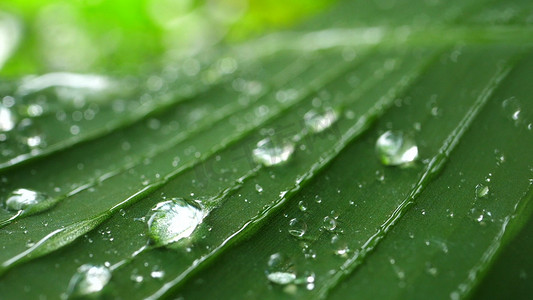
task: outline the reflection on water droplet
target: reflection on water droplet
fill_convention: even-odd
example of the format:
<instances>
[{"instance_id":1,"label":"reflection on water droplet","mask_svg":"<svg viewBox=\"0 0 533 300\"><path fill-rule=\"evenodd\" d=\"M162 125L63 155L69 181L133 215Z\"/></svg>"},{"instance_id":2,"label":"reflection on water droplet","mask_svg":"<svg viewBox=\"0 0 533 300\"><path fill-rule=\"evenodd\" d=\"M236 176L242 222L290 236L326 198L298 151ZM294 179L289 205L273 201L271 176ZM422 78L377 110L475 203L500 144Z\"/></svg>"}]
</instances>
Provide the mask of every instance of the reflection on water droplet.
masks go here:
<instances>
[{"instance_id":1,"label":"reflection on water droplet","mask_svg":"<svg viewBox=\"0 0 533 300\"><path fill-rule=\"evenodd\" d=\"M14 128L16 120L14 115L12 111L7 107L0 103L0 132L6 132L11 130Z\"/></svg>"},{"instance_id":2,"label":"reflection on water droplet","mask_svg":"<svg viewBox=\"0 0 533 300\"><path fill-rule=\"evenodd\" d=\"M409 164L418 158L418 148L413 139L407 135L406 135L401 132L391 131L387 131L379 137L376 143L376 151L380 160L384 165L395 166Z\"/></svg>"},{"instance_id":3,"label":"reflection on water droplet","mask_svg":"<svg viewBox=\"0 0 533 300\"><path fill-rule=\"evenodd\" d=\"M111 277L111 272L107 267L103 266L95 266L88 264L86 264L79 267L76 274L72 278L69 284L67 294L69 298L74 298L88 296L95 296L102 291L105 286L109 281Z\"/></svg>"},{"instance_id":4,"label":"reflection on water droplet","mask_svg":"<svg viewBox=\"0 0 533 300\"><path fill-rule=\"evenodd\" d=\"M291 283L295 281L296 277L296 275L292 273L286 272L275 272L267 274L267 276L268 280L274 283L282 285L286 285Z\"/></svg>"},{"instance_id":5,"label":"reflection on water droplet","mask_svg":"<svg viewBox=\"0 0 533 300\"><path fill-rule=\"evenodd\" d=\"M291 228L287 231L293 236L298 238L302 238L306 232L307 228L307 224L303 221L299 219L295 218L294 218L290 220L289 224L289 228Z\"/></svg>"},{"instance_id":6,"label":"reflection on water droplet","mask_svg":"<svg viewBox=\"0 0 533 300\"><path fill-rule=\"evenodd\" d=\"M314 133L318 133L323 131L331 126L338 118L338 114L335 110L330 107L328 107L322 110L324 111L317 112L316 110L312 110L306 113L304 117L305 124L309 131Z\"/></svg>"},{"instance_id":7,"label":"reflection on water droplet","mask_svg":"<svg viewBox=\"0 0 533 300\"><path fill-rule=\"evenodd\" d=\"M482 184L478 184L475 189L476 197L478 198L482 198L486 197L489 193L489 191L490 191L488 186Z\"/></svg>"},{"instance_id":8,"label":"reflection on water droplet","mask_svg":"<svg viewBox=\"0 0 533 300\"><path fill-rule=\"evenodd\" d=\"M262 193L263 192L263 188L258 184L255 185L256 190L258 193Z\"/></svg>"},{"instance_id":9,"label":"reflection on water droplet","mask_svg":"<svg viewBox=\"0 0 533 300\"><path fill-rule=\"evenodd\" d=\"M176 242L182 239L189 237L203 220L205 213L200 209L187 203L184 199L178 198L177 198L159 203L151 209L151 214L148 221L149 235L154 243L157 245L165 245Z\"/></svg>"},{"instance_id":10,"label":"reflection on water droplet","mask_svg":"<svg viewBox=\"0 0 533 300\"><path fill-rule=\"evenodd\" d=\"M5 206L8 210L15 211L19 211L21 210L27 213L32 212L40 211L46 209L50 203L51 199L46 194L31 190L22 188L17 189L10 193L5 201Z\"/></svg>"},{"instance_id":11,"label":"reflection on water droplet","mask_svg":"<svg viewBox=\"0 0 533 300\"><path fill-rule=\"evenodd\" d=\"M262 164L266 166L270 166L282 164L288 160L294 151L294 145L289 142L283 142L276 144L269 138L265 138L257 143L257 147L253 151L253 157L255 161Z\"/></svg>"}]
</instances>

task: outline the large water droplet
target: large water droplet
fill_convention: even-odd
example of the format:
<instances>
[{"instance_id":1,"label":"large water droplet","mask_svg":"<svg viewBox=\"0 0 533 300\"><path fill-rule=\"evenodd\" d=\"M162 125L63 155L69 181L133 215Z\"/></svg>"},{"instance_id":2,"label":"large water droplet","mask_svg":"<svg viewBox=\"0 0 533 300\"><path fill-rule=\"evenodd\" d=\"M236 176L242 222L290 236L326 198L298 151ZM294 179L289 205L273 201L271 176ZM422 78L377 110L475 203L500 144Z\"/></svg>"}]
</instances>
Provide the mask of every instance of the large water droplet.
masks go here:
<instances>
[{"instance_id":1,"label":"large water droplet","mask_svg":"<svg viewBox=\"0 0 533 300\"><path fill-rule=\"evenodd\" d=\"M12 111L7 107L0 103L0 132L6 132L11 130L14 128L16 120L14 115Z\"/></svg>"},{"instance_id":2,"label":"large water droplet","mask_svg":"<svg viewBox=\"0 0 533 300\"><path fill-rule=\"evenodd\" d=\"M331 126L338 118L338 114L335 110L330 107L328 107L320 111L312 110L306 113L304 117L305 124L309 131L314 133L318 133L323 131Z\"/></svg>"},{"instance_id":3,"label":"large water droplet","mask_svg":"<svg viewBox=\"0 0 533 300\"><path fill-rule=\"evenodd\" d=\"M376 143L376 152L381 162L385 165L395 166L400 165L404 165L412 162L418 158L418 148L414 140L409 136L401 132L393 131L387 131L379 137Z\"/></svg>"},{"instance_id":4,"label":"large water droplet","mask_svg":"<svg viewBox=\"0 0 533 300\"><path fill-rule=\"evenodd\" d=\"M253 157L255 161L262 164L266 166L270 166L282 164L288 160L294 151L294 146L291 142L286 142L274 143L271 138L265 138L257 143L257 147L253 151Z\"/></svg>"},{"instance_id":5,"label":"large water droplet","mask_svg":"<svg viewBox=\"0 0 533 300\"><path fill-rule=\"evenodd\" d=\"M111 271L107 267L103 266L97 266L86 264L79 267L76 274L72 278L69 284L67 294L69 298L73 298L90 296L94 296L101 292L106 285L109 281L111 277Z\"/></svg>"},{"instance_id":6,"label":"large water droplet","mask_svg":"<svg viewBox=\"0 0 533 300\"><path fill-rule=\"evenodd\" d=\"M5 206L8 210L15 211L23 211L27 213L35 212L43 210L47 208L51 205L51 198L46 195L46 194L31 190L22 188L15 190L8 195L5 201Z\"/></svg>"},{"instance_id":7,"label":"large water droplet","mask_svg":"<svg viewBox=\"0 0 533 300\"><path fill-rule=\"evenodd\" d=\"M166 245L188 237L192 234L199 224L201 224L205 215L204 211L188 203L184 199L178 198L162 202L161 202L152 208L150 217L148 221L149 235L155 244L160 245Z\"/></svg>"}]
</instances>

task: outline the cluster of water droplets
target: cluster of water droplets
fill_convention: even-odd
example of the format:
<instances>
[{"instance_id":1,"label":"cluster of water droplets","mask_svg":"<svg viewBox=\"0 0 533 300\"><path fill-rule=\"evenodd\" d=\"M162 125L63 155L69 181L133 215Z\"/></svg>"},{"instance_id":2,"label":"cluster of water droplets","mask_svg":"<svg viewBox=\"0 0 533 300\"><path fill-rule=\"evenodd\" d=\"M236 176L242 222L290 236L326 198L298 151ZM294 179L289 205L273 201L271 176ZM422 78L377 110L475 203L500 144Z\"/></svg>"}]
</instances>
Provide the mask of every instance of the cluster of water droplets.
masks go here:
<instances>
[{"instance_id":1,"label":"cluster of water droplets","mask_svg":"<svg viewBox=\"0 0 533 300\"><path fill-rule=\"evenodd\" d=\"M175 198L170 200L164 201L159 203L152 208L147 222L148 226L148 232L151 239L156 245L165 245L176 242L186 238L190 237L195 230L202 222L206 214L205 211L189 203L181 198Z\"/></svg>"}]
</instances>

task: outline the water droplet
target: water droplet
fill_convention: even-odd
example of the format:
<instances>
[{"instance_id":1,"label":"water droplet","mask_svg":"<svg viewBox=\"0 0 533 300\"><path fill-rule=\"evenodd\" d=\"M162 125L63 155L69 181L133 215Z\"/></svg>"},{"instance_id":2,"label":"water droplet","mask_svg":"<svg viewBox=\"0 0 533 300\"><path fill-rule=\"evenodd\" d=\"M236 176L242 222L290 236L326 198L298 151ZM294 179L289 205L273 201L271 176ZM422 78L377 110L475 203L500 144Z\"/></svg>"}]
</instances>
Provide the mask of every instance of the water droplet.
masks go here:
<instances>
[{"instance_id":1,"label":"water droplet","mask_svg":"<svg viewBox=\"0 0 533 300\"><path fill-rule=\"evenodd\" d=\"M323 228L329 231L334 231L337 227L337 221L333 218L329 216L325 216L327 217L324 217L323 222L324 223Z\"/></svg>"},{"instance_id":2,"label":"water droplet","mask_svg":"<svg viewBox=\"0 0 533 300\"><path fill-rule=\"evenodd\" d=\"M298 202L298 206L299 210L303 212L307 211L308 207L307 209L307 205L303 200Z\"/></svg>"},{"instance_id":3,"label":"water droplet","mask_svg":"<svg viewBox=\"0 0 533 300\"><path fill-rule=\"evenodd\" d=\"M152 278L159 279L163 278L165 274L165 272L161 270L155 270L151 272L150 275Z\"/></svg>"},{"instance_id":4,"label":"water droplet","mask_svg":"<svg viewBox=\"0 0 533 300\"><path fill-rule=\"evenodd\" d=\"M0 103L0 132L6 132L11 130L14 128L16 121L15 117L11 110L7 107Z\"/></svg>"},{"instance_id":5,"label":"water droplet","mask_svg":"<svg viewBox=\"0 0 533 300\"><path fill-rule=\"evenodd\" d=\"M205 215L204 211L194 206L187 203L184 199L178 198L174 198L174 199L158 203L151 210L151 214L148 221L149 235L155 244L160 245L165 245L190 237L198 225L202 222Z\"/></svg>"},{"instance_id":6,"label":"water droplet","mask_svg":"<svg viewBox=\"0 0 533 300\"><path fill-rule=\"evenodd\" d=\"M409 164L418 158L418 148L415 143L414 139L400 132L392 131L387 131L379 137L376 143L376 152L381 162L385 165L393 166Z\"/></svg>"},{"instance_id":7,"label":"water droplet","mask_svg":"<svg viewBox=\"0 0 533 300\"><path fill-rule=\"evenodd\" d=\"M476 197L478 198L482 198L486 197L489 193L489 191L490 191L488 186L482 184L478 184L475 189Z\"/></svg>"},{"instance_id":8,"label":"water droplet","mask_svg":"<svg viewBox=\"0 0 533 300\"><path fill-rule=\"evenodd\" d=\"M306 232L307 228L307 224L303 221L299 219L295 218L294 218L290 220L289 225L290 229L288 231L291 235L298 238L302 238Z\"/></svg>"},{"instance_id":9,"label":"water droplet","mask_svg":"<svg viewBox=\"0 0 533 300\"><path fill-rule=\"evenodd\" d=\"M256 190L258 193L262 193L263 191L262 185L261 187L259 184L256 184L255 186Z\"/></svg>"},{"instance_id":10,"label":"water droplet","mask_svg":"<svg viewBox=\"0 0 533 300\"><path fill-rule=\"evenodd\" d=\"M262 164L266 166L270 166L282 164L288 160L294 151L294 145L289 142L282 142L278 144L274 143L271 138L265 138L257 143L257 147L253 151L253 156L255 161Z\"/></svg>"},{"instance_id":11,"label":"water droplet","mask_svg":"<svg viewBox=\"0 0 533 300\"><path fill-rule=\"evenodd\" d=\"M268 280L274 283L282 285L286 285L291 283L295 281L296 277L296 275L292 273L286 272L275 272L267 274L267 276Z\"/></svg>"},{"instance_id":12,"label":"water droplet","mask_svg":"<svg viewBox=\"0 0 533 300\"><path fill-rule=\"evenodd\" d=\"M103 266L97 266L86 264L79 267L76 274L72 278L69 284L67 294L69 298L73 298L87 296L93 296L97 294L102 291L105 286L109 281L111 277L111 272L107 267Z\"/></svg>"},{"instance_id":13,"label":"water droplet","mask_svg":"<svg viewBox=\"0 0 533 300\"><path fill-rule=\"evenodd\" d=\"M510 97L512 98L507 99L502 102L502 107L506 116L516 123L516 125L518 125L520 120L521 112L521 106L519 100L514 97Z\"/></svg>"},{"instance_id":14,"label":"water droplet","mask_svg":"<svg viewBox=\"0 0 533 300\"><path fill-rule=\"evenodd\" d=\"M34 212L41 211L47 208L51 205L52 199L46 195L46 194L31 190L22 188L15 190L9 194L5 201L5 206L8 210L15 211L23 211L26 213L30 213Z\"/></svg>"},{"instance_id":15,"label":"water droplet","mask_svg":"<svg viewBox=\"0 0 533 300\"><path fill-rule=\"evenodd\" d=\"M314 133L318 133L323 131L331 126L338 118L338 114L335 110L330 107L326 107L323 111L319 112L312 110L306 113L304 117L305 124L309 131Z\"/></svg>"}]
</instances>

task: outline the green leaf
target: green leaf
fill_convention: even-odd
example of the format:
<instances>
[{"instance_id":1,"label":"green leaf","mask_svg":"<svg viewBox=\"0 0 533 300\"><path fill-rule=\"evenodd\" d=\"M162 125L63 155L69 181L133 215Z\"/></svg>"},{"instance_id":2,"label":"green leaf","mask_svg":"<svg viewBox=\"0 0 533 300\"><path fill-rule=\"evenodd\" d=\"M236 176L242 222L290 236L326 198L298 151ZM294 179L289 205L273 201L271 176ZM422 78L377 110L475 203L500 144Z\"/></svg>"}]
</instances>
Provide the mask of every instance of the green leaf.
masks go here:
<instances>
[{"instance_id":1,"label":"green leaf","mask_svg":"<svg viewBox=\"0 0 533 300\"><path fill-rule=\"evenodd\" d=\"M0 87L5 94L0 107L13 114L15 126L4 126L2 150L0 229L0 287L7 298L95 296L105 298L317 298L463 298L472 296L499 254L530 218L533 134L533 109L528 98L532 91L527 82L533 67L531 5L526 1L469 1L438 2L414 1L383 2L343 1L292 31L271 34L231 46L220 44L173 62L160 72L155 62L147 75L109 75L114 89L90 94L84 88L68 86L69 79L89 84L92 77L71 73L57 73L6 81ZM33 90L31 86L45 83L48 75L60 82ZM37 133L43 144L33 145L26 132ZM404 145L383 149L387 137ZM386 159L387 151L397 151L395 160Z\"/></svg>"}]
</instances>

